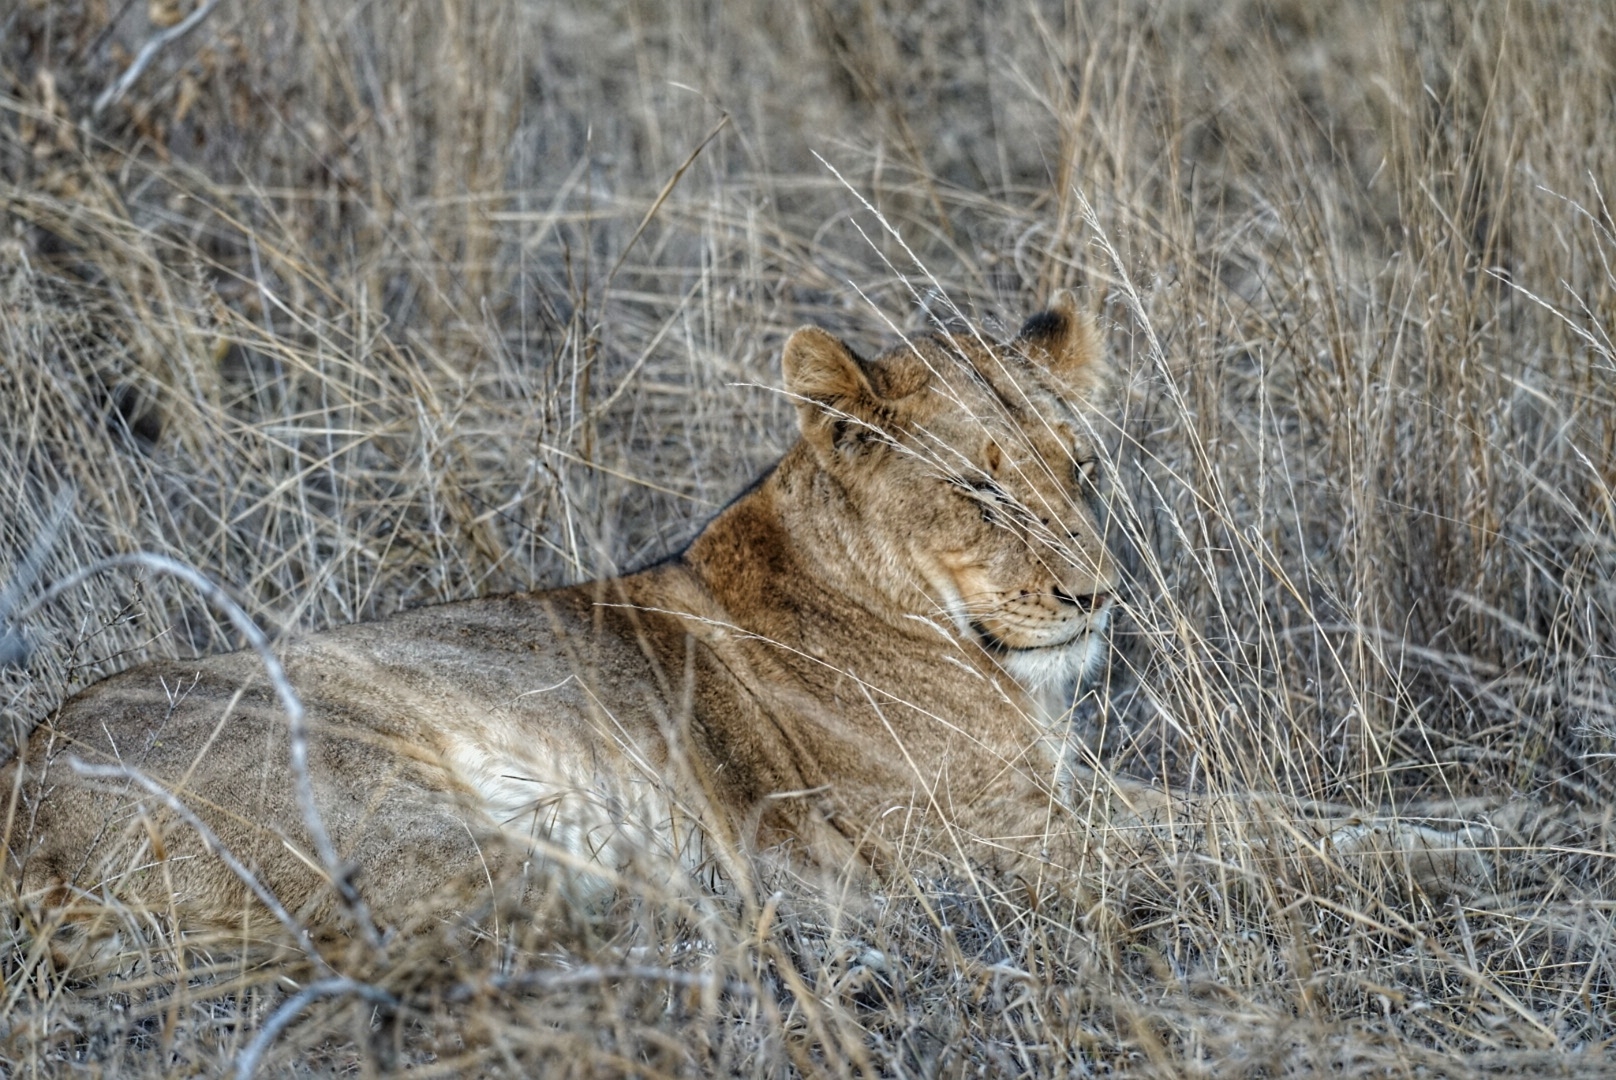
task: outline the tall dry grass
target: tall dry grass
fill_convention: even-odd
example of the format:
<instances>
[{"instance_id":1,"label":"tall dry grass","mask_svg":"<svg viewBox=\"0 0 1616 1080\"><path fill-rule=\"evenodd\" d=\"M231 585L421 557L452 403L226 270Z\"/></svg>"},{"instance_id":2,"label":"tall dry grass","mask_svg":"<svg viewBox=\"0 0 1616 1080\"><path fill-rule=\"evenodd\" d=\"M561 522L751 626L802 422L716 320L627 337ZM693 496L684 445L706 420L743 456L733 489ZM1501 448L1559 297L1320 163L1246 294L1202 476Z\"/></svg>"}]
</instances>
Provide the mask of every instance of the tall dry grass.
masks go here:
<instances>
[{"instance_id":1,"label":"tall dry grass","mask_svg":"<svg viewBox=\"0 0 1616 1080\"><path fill-rule=\"evenodd\" d=\"M112 554L154 551L198 566L273 630L328 626L433 601L577 581L673 551L793 438L790 409L773 390L783 335L811 321L870 345L957 314L1007 328L1057 287L1078 286L1103 312L1123 382L1115 404L1113 540L1131 570L1113 664L1077 712L1082 746L1101 766L1210 792L1258 790L1473 822L1501 849L1492 886L1453 900L1185 852L1150 880L1025 883L896 876L882 896L845 899L824 882L779 881L776 899L633 888L558 941L514 926L457 965L402 949L338 987L294 954L268 960L151 934L114 980L58 970L20 927L5 958L0 1054L10 1074L206 1075L226 1070L268 1029L263 1072L602 1075L1429 1075L1602 1073L1616 1029L1616 831L1616 345L1616 222L1606 204L1616 153L1616 16L1604 4L974 3L645 4L223 3L102 114L91 108L171 5L23 2L0 13L0 574L21 596ZM31 615L27 664L0 673L7 718L23 727L78 687L146 656L212 652L239 645L227 621L175 579L108 572Z\"/></svg>"}]
</instances>

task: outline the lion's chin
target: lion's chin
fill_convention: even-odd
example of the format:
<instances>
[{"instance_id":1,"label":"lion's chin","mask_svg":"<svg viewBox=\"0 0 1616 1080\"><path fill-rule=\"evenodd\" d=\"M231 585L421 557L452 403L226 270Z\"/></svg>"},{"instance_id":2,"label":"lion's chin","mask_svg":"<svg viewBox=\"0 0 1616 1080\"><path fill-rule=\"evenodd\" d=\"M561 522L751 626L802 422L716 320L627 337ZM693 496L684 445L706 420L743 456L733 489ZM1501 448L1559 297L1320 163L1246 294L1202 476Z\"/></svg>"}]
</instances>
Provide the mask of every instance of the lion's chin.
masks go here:
<instances>
[{"instance_id":1,"label":"lion's chin","mask_svg":"<svg viewBox=\"0 0 1616 1080\"><path fill-rule=\"evenodd\" d=\"M1095 673L1104 655L1106 612L1102 610L1095 616L1067 625L1067 633L1045 634L1044 640L1025 643L1004 640L980 625L973 626L985 648L991 652L1002 666L1038 704L1040 709L1054 717L1064 712L1077 688Z\"/></svg>"},{"instance_id":2,"label":"lion's chin","mask_svg":"<svg viewBox=\"0 0 1616 1080\"><path fill-rule=\"evenodd\" d=\"M1103 609L1094 615L1070 620L1053 628L1045 626L1025 631L1010 626L1000 631L983 621L973 620L969 627L985 649L1002 660L1010 656L1021 655L1029 657L1075 650L1085 654L1096 648L1108 622L1108 609Z\"/></svg>"},{"instance_id":3,"label":"lion's chin","mask_svg":"<svg viewBox=\"0 0 1616 1080\"><path fill-rule=\"evenodd\" d=\"M1002 647L997 651L998 662L1025 688L1034 694L1054 688L1073 688L1092 673L1102 654L1101 634L1088 630L1060 644L1022 648Z\"/></svg>"}]
</instances>

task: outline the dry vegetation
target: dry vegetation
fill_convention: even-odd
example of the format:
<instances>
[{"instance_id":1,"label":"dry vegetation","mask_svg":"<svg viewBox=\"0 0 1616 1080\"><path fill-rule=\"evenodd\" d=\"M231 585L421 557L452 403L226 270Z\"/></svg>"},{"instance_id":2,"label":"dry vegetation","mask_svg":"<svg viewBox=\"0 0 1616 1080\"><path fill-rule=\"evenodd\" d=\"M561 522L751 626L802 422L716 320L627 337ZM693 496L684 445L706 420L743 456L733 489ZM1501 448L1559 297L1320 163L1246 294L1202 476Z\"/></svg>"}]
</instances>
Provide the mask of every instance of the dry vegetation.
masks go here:
<instances>
[{"instance_id":1,"label":"dry vegetation","mask_svg":"<svg viewBox=\"0 0 1616 1080\"><path fill-rule=\"evenodd\" d=\"M1149 874L1042 883L895 875L881 896L843 903L816 883L779 880L778 895L628 888L615 909L551 939L519 926L454 965L399 944L384 959L357 949L332 973L295 954L248 958L153 931L112 979L53 969L12 903L0 994L0 1073L180 1076L224 1073L275 1019L259 1074L584 1075L1596 1075L1616 1034L1616 270L1616 229L1602 187L1616 175L1616 14L1605 4L1026 3L479 3L226 0L101 113L93 105L148 37L190 3L22 0L0 8L0 572L12 612L73 571L120 552L165 553L218 580L270 630L328 626L430 602L575 581L673 551L793 437L791 409L773 390L783 334L811 320L869 347L947 316L1009 326L1057 287L1077 286L1102 310L1124 382L1116 402L1114 539L1133 575L1110 672L1077 711L1081 736L1103 766L1207 791L1259 789L1471 822L1499 848L1497 880L1457 898L1188 851ZM21 726L81 686L144 656L218 651L240 644L229 623L181 580L122 568L97 575L27 615L27 663L0 674L0 706Z\"/></svg>"}]
</instances>

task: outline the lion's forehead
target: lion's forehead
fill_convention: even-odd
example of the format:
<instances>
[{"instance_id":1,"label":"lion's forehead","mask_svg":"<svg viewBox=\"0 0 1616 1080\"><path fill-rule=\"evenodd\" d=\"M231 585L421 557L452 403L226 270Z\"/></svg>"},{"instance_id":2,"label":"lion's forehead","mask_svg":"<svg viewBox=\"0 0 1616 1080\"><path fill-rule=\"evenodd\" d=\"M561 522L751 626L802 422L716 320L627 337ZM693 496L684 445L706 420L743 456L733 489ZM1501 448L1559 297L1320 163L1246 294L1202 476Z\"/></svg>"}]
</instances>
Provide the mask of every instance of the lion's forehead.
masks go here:
<instances>
[{"instance_id":1,"label":"lion's forehead","mask_svg":"<svg viewBox=\"0 0 1616 1080\"><path fill-rule=\"evenodd\" d=\"M971 402L948 401L917 426L929 440L971 458L991 439L1013 464L1026 465L1042 461L1050 465L1069 461L1089 443L1073 413L1058 402L1037 402L1012 409L988 401Z\"/></svg>"},{"instance_id":2,"label":"lion's forehead","mask_svg":"<svg viewBox=\"0 0 1616 1080\"><path fill-rule=\"evenodd\" d=\"M962 434L991 435L1008 449L1016 446L1031 450L1062 452L1071 446L1080 427L1077 416L1071 406L1040 386L1030 385L1012 393L990 393L977 386L960 389L949 387L933 389L935 417L958 426Z\"/></svg>"},{"instance_id":3,"label":"lion's forehead","mask_svg":"<svg viewBox=\"0 0 1616 1080\"><path fill-rule=\"evenodd\" d=\"M938 415L950 412L965 412L981 415L1010 412L1028 424L1071 417L1069 405L1026 359L1006 347L968 340L923 336L880 354L870 362L870 372L876 382L893 389L915 387L921 391L903 399L908 409Z\"/></svg>"}]
</instances>

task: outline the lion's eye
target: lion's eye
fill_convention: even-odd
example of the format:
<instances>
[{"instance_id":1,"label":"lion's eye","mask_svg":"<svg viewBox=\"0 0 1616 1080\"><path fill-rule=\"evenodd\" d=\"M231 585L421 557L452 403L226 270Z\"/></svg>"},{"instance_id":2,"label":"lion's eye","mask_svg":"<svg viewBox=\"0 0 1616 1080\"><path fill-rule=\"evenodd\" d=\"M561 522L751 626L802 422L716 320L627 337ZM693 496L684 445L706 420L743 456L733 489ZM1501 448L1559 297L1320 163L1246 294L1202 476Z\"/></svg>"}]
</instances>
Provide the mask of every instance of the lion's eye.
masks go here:
<instances>
[{"instance_id":1,"label":"lion's eye","mask_svg":"<svg viewBox=\"0 0 1616 1080\"><path fill-rule=\"evenodd\" d=\"M983 520L991 524L998 523L1000 519L999 509L1009 501L1007 494L994 480L983 478L958 478L953 481L955 485L968 494L976 501Z\"/></svg>"}]
</instances>

